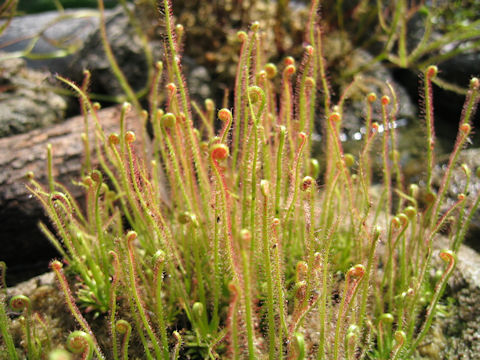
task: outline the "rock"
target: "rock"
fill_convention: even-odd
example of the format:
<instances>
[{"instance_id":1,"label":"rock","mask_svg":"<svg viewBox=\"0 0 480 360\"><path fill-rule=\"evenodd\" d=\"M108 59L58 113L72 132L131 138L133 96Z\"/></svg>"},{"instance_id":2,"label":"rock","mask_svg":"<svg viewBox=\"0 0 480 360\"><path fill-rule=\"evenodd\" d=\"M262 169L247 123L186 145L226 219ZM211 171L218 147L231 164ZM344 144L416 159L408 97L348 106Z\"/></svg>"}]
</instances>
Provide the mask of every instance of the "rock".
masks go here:
<instances>
[{"instance_id":1,"label":"rock","mask_svg":"<svg viewBox=\"0 0 480 360\"><path fill-rule=\"evenodd\" d=\"M348 90L349 97L346 102L346 106L347 110L344 115L344 122L351 139L355 132L359 131L358 123L360 119L362 126L365 113L365 98L371 92L375 93L379 99L384 95L389 96L393 103L393 97L387 83L391 85L395 92L399 108L395 118L399 121L413 123L417 111L416 106L411 100L403 87L395 81L389 70L380 63L376 62L368 70L356 76L356 81ZM350 69L355 66L361 66L373 60L372 55L361 49L355 49L349 56L350 67L345 67L345 69ZM374 115L377 122L381 123L381 113L378 108ZM345 85L341 88L341 94L346 89ZM379 104L379 100L377 100L377 105Z\"/></svg>"},{"instance_id":2,"label":"rock","mask_svg":"<svg viewBox=\"0 0 480 360\"><path fill-rule=\"evenodd\" d=\"M379 100L383 95L387 95L394 101L387 83L391 85L397 95L398 107L397 119L406 119L411 120L417 115L416 104L412 102L403 86L396 82L390 71L381 62L375 62L373 56L363 49L356 48L340 33L331 32L324 38L324 52L328 65L328 76L332 82L334 98L339 98L347 91L347 99L344 106L345 110L343 124L351 135L358 130L363 121L365 110L365 97L371 92L375 93ZM376 121L381 122L381 112L376 111ZM357 71L367 66L366 70L359 72Z\"/></svg>"},{"instance_id":3,"label":"rock","mask_svg":"<svg viewBox=\"0 0 480 360\"><path fill-rule=\"evenodd\" d=\"M435 85L433 87L433 98L435 121L435 129L439 144L444 152L448 152L452 149L455 139L462 113L463 106L465 102L465 95L459 94ZM468 88L471 77L479 75L480 50L459 55L438 64L439 73L439 77L443 80L453 85L463 89ZM395 77L407 90L412 98L421 101L419 85L423 87L420 74L404 69L395 69ZM477 112L472 118L472 124L476 127L480 127L480 112ZM476 144L480 141L480 137L478 133L472 136Z\"/></svg>"},{"instance_id":4,"label":"rock","mask_svg":"<svg viewBox=\"0 0 480 360\"><path fill-rule=\"evenodd\" d=\"M277 64L281 70L281 63L286 56L292 56L299 60L304 50L304 29L308 18L309 8L304 1L289 1L286 11L279 13L279 2L265 1L213 2L205 1L175 0L173 11L178 23L183 24L185 29L185 34L182 39L182 47L184 51L184 59L189 58L193 60L195 65L206 69L212 80L205 84L210 88L210 96L220 108L223 101L226 89L233 91L240 50L240 43L237 36L237 31L247 31L253 22L258 21L263 40L262 53L272 62ZM187 63L185 69L186 78L190 85L190 71L191 65ZM281 76L277 75L277 86L280 86L280 80ZM196 101L205 99L199 99L192 96Z\"/></svg>"},{"instance_id":5,"label":"rock","mask_svg":"<svg viewBox=\"0 0 480 360\"><path fill-rule=\"evenodd\" d=\"M41 317L43 326L38 326L38 322L34 321L38 339L46 343L47 338L51 341L53 348L64 345L69 332L75 329L76 324L66 305L63 294L60 290L56 282L56 278L53 271L33 278L14 287L8 289L7 304L10 297L17 295L24 295L29 297L32 309L32 313L38 313ZM7 305L7 312L10 316L11 320L9 328L10 333L17 348L21 348L24 343L23 326L18 313L11 311ZM5 355L7 350L2 349L2 343L0 350ZM1 360L5 358L0 355ZM0 302L2 294L0 294Z\"/></svg>"},{"instance_id":6,"label":"rock","mask_svg":"<svg viewBox=\"0 0 480 360\"><path fill-rule=\"evenodd\" d=\"M381 124L382 120L380 100L381 96L388 95L393 102L393 96L387 83L391 85L395 92L398 105L396 117L397 150L399 151L401 165L408 172L407 177L412 177L411 173L419 171L417 164L422 162L424 155L424 136L422 126L417 116L417 107L401 84L397 82L389 70L383 64L376 62L369 66L367 70L356 76L354 82L351 74L346 74L346 71L352 71L372 62L373 58L371 54L361 49L353 49L351 44L338 33L331 33L324 40L324 51L328 64L328 77L334 80L342 79L340 83L332 83L334 101L338 101L339 96L347 92L346 100L343 109L342 131L341 138L345 151L357 155L363 147L365 132L366 96L372 92L376 94L378 99L374 104L373 120ZM317 132L322 133L324 124L323 117L318 117L316 125ZM371 153L381 153L381 148L373 148ZM377 146L381 143L380 136L378 136ZM343 55L347 52L348 56Z\"/></svg>"},{"instance_id":7,"label":"rock","mask_svg":"<svg viewBox=\"0 0 480 360\"><path fill-rule=\"evenodd\" d=\"M480 255L472 249L466 246L461 246L457 254L457 266L448 282L448 285L444 297L453 299L452 305L447 306L447 314L444 316L436 316L437 326L443 333L443 349L441 359L458 360L471 360L478 359L480 352L480 329L478 324L480 323L480 309L478 305L480 302ZM442 268L446 265L442 264Z\"/></svg>"},{"instance_id":8,"label":"rock","mask_svg":"<svg viewBox=\"0 0 480 360\"><path fill-rule=\"evenodd\" d=\"M470 183L467 192L467 208L469 207L480 192L480 179L475 174L476 169L480 166L480 148L473 148L461 151L459 158L458 157L457 167L453 170L449 188L446 194L447 197L441 210L445 211L457 201L458 194L465 192L466 178L464 171L458 165L465 164L469 167L472 172ZM474 214L464 242L475 250L480 251L480 213L478 210ZM447 166L445 162L435 167L433 176L433 185L439 187Z\"/></svg>"},{"instance_id":9,"label":"rock","mask_svg":"<svg viewBox=\"0 0 480 360\"><path fill-rule=\"evenodd\" d=\"M64 99L51 90L51 86L48 81L49 75L44 73L26 68L24 60L18 59L9 59L2 62L0 66L0 102L2 105L2 110L0 113L0 137L23 133L61 121L64 117L65 112L67 105Z\"/></svg>"},{"instance_id":10,"label":"rock","mask_svg":"<svg viewBox=\"0 0 480 360\"><path fill-rule=\"evenodd\" d=\"M32 40L35 36L39 36L38 40L31 51L31 58L26 57L27 67L44 70L47 69L53 73L59 73L63 75L67 75L66 71L71 58L70 54L80 47L91 32L98 28L99 19L97 10L83 9L80 10L65 10L62 14L57 11L52 11L39 14L14 17L10 24L0 36L0 44L3 44L2 51L10 52L9 56L16 56L26 50ZM53 56L42 58L46 54L52 54ZM63 54L63 50L68 50ZM39 60L35 57L41 57Z\"/></svg>"},{"instance_id":11,"label":"rock","mask_svg":"<svg viewBox=\"0 0 480 360\"><path fill-rule=\"evenodd\" d=\"M206 67L200 66L196 63L194 59L187 57L183 57L182 59L184 71L186 71L186 77L187 86L189 93L191 99L199 103L201 103L206 99L211 97L213 90L211 86L211 77Z\"/></svg>"},{"instance_id":12,"label":"rock","mask_svg":"<svg viewBox=\"0 0 480 360\"><path fill-rule=\"evenodd\" d=\"M121 7L117 7L111 15L107 16L106 24L109 43L119 65L133 89L138 92L147 85L148 75L148 67L147 60L142 42L131 23L127 15ZM77 82L81 82L83 77L83 70L88 69L92 74L89 92L117 96L125 95L123 89L111 70L110 64L105 54L98 26L82 47L79 52L75 54L69 68L68 77ZM212 83L210 74L205 66L199 66L195 59L185 55L182 59L182 66L188 86L190 96L197 101L202 101L212 95ZM161 60L163 51L162 37L155 33L155 25L148 30L153 33L149 42L154 57L153 61ZM148 19L147 15L138 14L139 18ZM137 6L134 10L139 12L145 9ZM153 20L158 23L158 17Z\"/></svg>"},{"instance_id":13,"label":"rock","mask_svg":"<svg viewBox=\"0 0 480 360\"><path fill-rule=\"evenodd\" d=\"M460 89L468 89L470 77L479 75L480 52L478 48L478 36L473 37L474 30L479 28L475 23L477 14L480 8L477 1L467 1L460 3L445 0L435 1L436 13L435 19L428 44L432 44L436 41L442 41L443 36L451 40L439 48L435 48L416 61L423 64L429 58L457 54L445 60L437 60L431 65L437 65L439 70L438 77L451 86ZM436 114L436 133L445 152L449 152L453 146L459 122L461 118L463 105L466 97L458 92L434 85L433 92L434 113ZM421 99L422 92L418 90L419 80L423 87L423 80L417 65L413 64L410 69L394 69L395 78L406 88L412 99ZM408 52L413 51L421 41L425 30L425 14L418 12L409 20L407 31L407 42ZM480 125L480 115L478 111L472 120L476 127ZM460 39L469 33L473 34L468 40ZM425 5L429 7L433 5L431 1L427 1ZM474 138L477 142L480 138L478 133ZM413 66L417 66L417 70L413 70Z\"/></svg>"},{"instance_id":14,"label":"rock","mask_svg":"<svg viewBox=\"0 0 480 360\"><path fill-rule=\"evenodd\" d=\"M468 88L470 80L472 76L479 76L480 51L476 50L468 53L464 53L447 60L439 65L440 76L450 83L462 88ZM456 133L460 119L461 119L463 105L465 101L465 96L439 88L435 92L435 109L437 113L443 115L444 120L440 129L442 135L445 134L453 142L454 138L452 134ZM472 122L475 127L480 127L480 112L478 112L472 117ZM480 139L479 134L473 137L477 143Z\"/></svg>"},{"instance_id":15,"label":"rock","mask_svg":"<svg viewBox=\"0 0 480 360\"><path fill-rule=\"evenodd\" d=\"M121 7L117 7L112 14L108 15L106 19L106 28L108 40L113 53L119 66L123 72L134 91L138 91L142 89L147 85L148 75L148 67L147 60L142 42L131 23L127 15ZM89 91L94 93L112 95L123 95L124 93L119 82L113 74L111 67L106 55L101 41L100 32L97 28L85 42L82 47L74 56L69 66L68 74L71 79L77 82L81 82L83 78L83 71L87 68L91 73L91 83ZM154 56L153 61L160 60L162 52L162 42L158 41L150 43Z\"/></svg>"}]
</instances>

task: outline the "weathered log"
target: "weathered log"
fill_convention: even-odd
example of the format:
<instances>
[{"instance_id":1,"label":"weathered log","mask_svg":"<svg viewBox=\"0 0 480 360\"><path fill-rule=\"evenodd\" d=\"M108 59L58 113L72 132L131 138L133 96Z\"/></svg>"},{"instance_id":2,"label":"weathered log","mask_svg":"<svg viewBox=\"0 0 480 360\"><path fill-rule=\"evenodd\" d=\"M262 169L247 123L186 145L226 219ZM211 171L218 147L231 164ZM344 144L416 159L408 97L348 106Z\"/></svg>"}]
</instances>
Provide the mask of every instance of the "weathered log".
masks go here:
<instances>
[{"instance_id":1,"label":"weathered log","mask_svg":"<svg viewBox=\"0 0 480 360\"><path fill-rule=\"evenodd\" d=\"M84 116L77 116L67 120L63 123L6 138L0 139L0 259L6 261L7 265L15 267L21 264L30 264L43 259L43 264L54 254L49 244L38 231L36 224L43 215L43 211L38 200L32 197L26 186L27 182L25 174L31 170L35 175L35 179L43 185L47 185L47 144L52 144L54 175L56 181L65 185L76 198L82 194L82 188L72 185L72 180L79 180L81 170L84 159L84 146L80 136L84 129ZM98 112L98 117L106 135L119 130L120 107L106 108ZM133 130L138 134L142 134L141 121L132 110L126 117L127 128ZM94 125L90 119L89 143L94 144ZM95 167L96 158L92 156L92 162Z\"/></svg>"}]
</instances>

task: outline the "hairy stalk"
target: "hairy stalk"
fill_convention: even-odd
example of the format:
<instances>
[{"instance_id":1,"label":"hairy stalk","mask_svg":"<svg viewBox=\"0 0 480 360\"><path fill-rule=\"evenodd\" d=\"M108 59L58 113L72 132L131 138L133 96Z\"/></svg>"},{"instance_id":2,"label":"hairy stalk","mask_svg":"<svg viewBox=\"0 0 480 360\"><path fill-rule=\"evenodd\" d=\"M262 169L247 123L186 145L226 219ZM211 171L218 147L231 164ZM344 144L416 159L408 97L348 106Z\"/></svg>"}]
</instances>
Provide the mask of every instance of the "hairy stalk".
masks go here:
<instances>
[{"instance_id":1,"label":"hairy stalk","mask_svg":"<svg viewBox=\"0 0 480 360\"><path fill-rule=\"evenodd\" d=\"M223 234L229 260L230 264L236 284L242 283L242 272L237 258L232 231L232 222L230 214L230 208L228 190L223 173L222 172L218 163L218 160L225 159L228 155L228 148L222 144L217 144L219 145L212 148L210 157L211 163L217 182L220 195L220 211L223 228Z\"/></svg>"},{"instance_id":2,"label":"hairy stalk","mask_svg":"<svg viewBox=\"0 0 480 360\"><path fill-rule=\"evenodd\" d=\"M51 193L54 192L55 188L53 174L53 159L52 150L52 146L49 142L49 144L47 144L47 166L48 176L47 174L49 190Z\"/></svg>"},{"instance_id":3,"label":"hairy stalk","mask_svg":"<svg viewBox=\"0 0 480 360\"><path fill-rule=\"evenodd\" d=\"M340 338L340 332L343 327L343 322L346 315L350 306L352 300L355 296L359 286L360 281L361 281L365 274L365 268L360 264L353 267L347 272L345 282L345 286L339 310L335 332L333 355L333 359L336 360L338 359L339 352Z\"/></svg>"},{"instance_id":4,"label":"hairy stalk","mask_svg":"<svg viewBox=\"0 0 480 360\"><path fill-rule=\"evenodd\" d=\"M121 347L122 360L127 360L128 358L128 348L130 336L132 331L131 326L127 321L121 319L116 322L115 327L115 331L119 333L119 334L123 334L123 337Z\"/></svg>"},{"instance_id":5,"label":"hairy stalk","mask_svg":"<svg viewBox=\"0 0 480 360\"><path fill-rule=\"evenodd\" d=\"M299 123L298 126L300 131L302 131L311 134L310 123L310 116L308 116L307 112L309 109L309 104L311 100L309 94L306 93L309 92L308 87L312 87L311 84L306 84L312 81L311 75L313 66L312 65L312 59L314 55L314 48L309 45L305 48L305 53L300 72L301 76L299 79L299 84L297 85L299 94L298 99L298 113L297 115ZM306 124L306 120L309 122Z\"/></svg>"},{"instance_id":6,"label":"hairy stalk","mask_svg":"<svg viewBox=\"0 0 480 360\"><path fill-rule=\"evenodd\" d=\"M250 111L253 123L253 127L252 131L254 132L253 143L253 157L251 163L251 178L250 217L249 224L252 229L250 244L252 251L255 249L256 243L256 232L253 231L256 227L255 223L257 187L257 169L256 169L259 153L258 145L259 139L259 125L263 111L264 111L266 101L265 94L261 88L256 86L248 88L248 99ZM253 108L253 103L259 103L260 103L258 111L256 114Z\"/></svg>"},{"instance_id":7,"label":"hairy stalk","mask_svg":"<svg viewBox=\"0 0 480 360\"><path fill-rule=\"evenodd\" d=\"M158 322L158 326L160 334L161 341L163 349L163 354L165 359L169 359L168 347L168 341L165 320L165 314L162 299L163 268L165 260L165 254L159 250L155 255L155 259L154 280L155 286L156 318Z\"/></svg>"},{"instance_id":8,"label":"hairy stalk","mask_svg":"<svg viewBox=\"0 0 480 360\"><path fill-rule=\"evenodd\" d=\"M406 341L406 335L403 331L399 331L397 330L394 335L396 343L389 357L393 360L398 360L401 355L401 351Z\"/></svg>"},{"instance_id":9,"label":"hairy stalk","mask_svg":"<svg viewBox=\"0 0 480 360\"><path fill-rule=\"evenodd\" d=\"M455 267L456 263L456 256L452 251L448 250L442 250L439 255L442 260L448 263L447 268L445 269L441 278L436 285L434 294L427 311L426 319L421 328L418 334L406 356L407 358L412 353L413 349L415 349L425 337L432 323L435 313L435 309L440 298L446 286L447 282L453 271Z\"/></svg>"},{"instance_id":10,"label":"hairy stalk","mask_svg":"<svg viewBox=\"0 0 480 360\"><path fill-rule=\"evenodd\" d=\"M370 150L372 139L376 132L377 131L373 132L372 115L373 110L372 107L377 98L376 94L371 93L366 96L366 108L367 106L365 121L365 139L363 149L360 158L360 168L359 170L361 177L365 199L365 202L369 203L369 189L371 182L372 172L371 167Z\"/></svg>"},{"instance_id":11,"label":"hairy stalk","mask_svg":"<svg viewBox=\"0 0 480 360\"><path fill-rule=\"evenodd\" d=\"M471 132L471 118L474 114L480 98L480 82L478 78L472 78L470 82L470 87L469 92L465 101L456 141L452 152L450 155L449 161L439 189L437 199L434 210L432 211L433 215L432 219L436 219L440 210L440 206L442 203L446 193L449 188L451 178L453 169L458 160L459 155Z\"/></svg>"},{"instance_id":12,"label":"hairy stalk","mask_svg":"<svg viewBox=\"0 0 480 360\"><path fill-rule=\"evenodd\" d=\"M275 197L275 216L278 217L280 216L280 206L281 196L283 168L283 156L284 156L283 152L285 143L286 131L286 127L282 125L279 130L279 143L277 151L276 170L276 174Z\"/></svg>"},{"instance_id":13,"label":"hairy stalk","mask_svg":"<svg viewBox=\"0 0 480 360\"><path fill-rule=\"evenodd\" d=\"M186 191L184 181L177 158L177 153L174 148L171 141L170 134L166 132L168 128L174 127L176 122L176 118L174 114L170 113L166 113L160 118L161 124L161 128L162 134L168 149L168 154L171 158L171 163L173 166L173 172L177 183L183 196L183 199L186 205L188 211L192 211L193 209L190 201L191 197Z\"/></svg>"},{"instance_id":14,"label":"hairy stalk","mask_svg":"<svg viewBox=\"0 0 480 360\"><path fill-rule=\"evenodd\" d=\"M323 56L323 47L322 30L320 24L316 24L314 33L315 33L315 42L316 56L316 63L317 61L316 69L318 69L318 75L321 81L324 100L324 107L325 115L327 119L330 114L331 108L331 101L330 86L327 77L326 66L326 62ZM320 1L313 1L318 4L316 11L318 11L318 7L320 6Z\"/></svg>"},{"instance_id":15,"label":"hairy stalk","mask_svg":"<svg viewBox=\"0 0 480 360\"><path fill-rule=\"evenodd\" d=\"M71 351L76 354L82 354L82 360L91 360L93 357L93 353L94 347L92 339L89 334L82 331L75 331L70 333L67 339L67 348Z\"/></svg>"},{"instance_id":16,"label":"hairy stalk","mask_svg":"<svg viewBox=\"0 0 480 360\"><path fill-rule=\"evenodd\" d=\"M188 142L192 153L196 171L199 177L200 185L200 194L202 199L202 203L205 204L205 193L203 192L209 190L209 184L207 175L200 157L198 143L194 134L191 118L191 112L188 106L189 103L185 86L181 73L179 65L179 57L172 27L173 24L169 0L163 0L163 4L165 19L166 32L168 40L168 47L171 64L178 88L180 92L183 113L186 118L186 133Z\"/></svg>"},{"instance_id":17,"label":"hairy stalk","mask_svg":"<svg viewBox=\"0 0 480 360\"><path fill-rule=\"evenodd\" d=\"M246 61L247 56L246 51L247 52L246 48L248 36L245 32L238 32L237 35L238 39L241 41L241 45L240 56L237 67L235 83L235 94L234 98L235 103L234 112L234 128L233 145L232 166L236 168L238 156L239 156L240 142L240 132L241 128L246 126L246 123L242 124L243 115L243 111L244 107L242 106L243 100L242 92L244 79L243 76L243 68Z\"/></svg>"},{"instance_id":18,"label":"hairy stalk","mask_svg":"<svg viewBox=\"0 0 480 360\"><path fill-rule=\"evenodd\" d=\"M275 359L275 351L277 347L274 313L273 284L269 237L268 234L269 206L269 184L267 180L262 180L260 185L264 199L262 222L262 239L264 270L267 283L267 313L268 323L269 345L269 357L271 360Z\"/></svg>"},{"instance_id":19,"label":"hairy stalk","mask_svg":"<svg viewBox=\"0 0 480 360\"><path fill-rule=\"evenodd\" d=\"M70 311L84 331L89 335L93 344L93 349L99 359L105 359L96 339L89 325L85 319L82 315L75 302L75 300L72 294L66 278L62 270L62 266L61 262L55 260L50 263L50 267L54 272L60 285L65 297L66 303Z\"/></svg>"},{"instance_id":20,"label":"hairy stalk","mask_svg":"<svg viewBox=\"0 0 480 360\"><path fill-rule=\"evenodd\" d=\"M179 332L175 331L174 330L173 334L176 340L176 343L174 348L173 357L172 355L173 360L177 360L179 356L180 349L182 345L182 338Z\"/></svg>"},{"instance_id":21,"label":"hairy stalk","mask_svg":"<svg viewBox=\"0 0 480 360\"><path fill-rule=\"evenodd\" d=\"M368 256L367 266L362 286L361 300L360 305L359 312L358 327L361 333L364 329L364 323L367 316L366 312L369 293L370 279L373 274L373 268L375 260L374 258L377 245L378 241L380 237L380 228L376 228L371 241L370 250Z\"/></svg>"},{"instance_id":22,"label":"hairy stalk","mask_svg":"<svg viewBox=\"0 0 480 360\"><path fill-rule=\"evenodd\" d=\"M220 258L221 254L220 252L219 231L219 225L217 221L215 221L214 226L214 237L213 242L214 262L213 295L214 296L213 303L213 311L211 323L212 328L217 328L220 320L219 315L219 307L222 277L221 274ZM214 210L214 219L220 218L220 212L217 206ZM216 191L215 195L215 203L219 203L219 195Z\"/></svg>"},{"instance_id":23,"label":"hairy stalk","mask_svg":"<svg viewBox=\"0 0 480 360\"><path fill-rule=\"evenodd\" d=\"M111 286L110 287L110 315L109 320L110 332L112 340L112 348L113 356L114 360L119 360L118 354L117 333L115 316L116 318L116 296L118 283L120 279L119 278L120 272L118 254L113 250L109 253L112 259L112 263L114 268L114 274Z\"/></svg>"},{"instance_id":24,"label":"hairy stalk","mask_svg":"<svg viewBox=\"0 0 480 360\"><path fill-rule=\"evenodd\" d=\"M390 125L389 116L387 111L387 107L390 103L390 98L387 96L383 96L381 100L382 110L383 135L382 140L383 175L384 191L387 200L386 205L385 211L387 220L392 211L392 200L391 193L392 195L391 187L392 185L391 172L389 144L390 140Z\"/></svg>"},{"instance_id":25,"label":"hairy stalk","mask_svg":"<svg viewBox=\"0 0 480 360\"><path fill-rule=\"evenodd\" d=\"M163 352L160 346L161 342L157 338L150 324L150 321L145 310L145 306L141 299L141 294L138 285L135 267L135 262L133 245L133 241L137 238L137 234L133 231L131 231L126 235L128 262L128 272L131 295L135 301L136 309L142 321L144 327L153 346L157 360L161 358L167 360L168 358L168 349L163 348Z\"/></svg>"},{"instance_id":26,"label":"hairy stalk","mask_svg":"<svg viewBox=\"0 0 480 360\"><path fill-rule=\"evenodd\" d=\"M106 27L105 13L104 8L104 4L103 0L98 0L98 5L100 16L100 31L102 43L111 69L118 80L122 88L125 92L129 100L134 106L139 113L142 108L140 103L137 98L137 97L127 80L124 74L120 68L116 60L110 45L107 34Z\"/></svg>"},{"instance_id":27,"label":"hairy stalk","mask_svg":"<svg viewBox=\"0 0 480 360\"><path fill-rule=\"evenodd\" d=\"M84 118L84 133L82 134L82 138L84 145L85 153L84 164L84 168L86 173L90 173L92 171L91 158L91 150L90 145L89 138L88 134L90 133L89 128L88 114L88 110L86 102L82 99L80 99L81 107L82 114ZM86 94L90 82L91 74L89 70L84 70L84 78L83 83L81 89Z\"/></svg>"},{"instance_id":28,"label":"hairy stalk","mask_svg":"<svg viewBox=\"0 0 480 360\"><path fill-rule=\"evenodd\" d=\"M280 220L278 218L274 218L272 222L272 229L275 241L273 245L275 263L274 261L275 290L275 294L277 298L278 311L279 317L279 324L277 330L278 334L277 335L279 340L277 345L278 347L277 352L281 358L283 355L283 333L287 331L287 327L285 313L285 305L284 290L282 276L281 250L279 241L277 228L280 224Z\"/></svg>"},{"instance_id":29,"label":"hairy stalk","mask_svg":"<svg viewBox=\"0 0 480 360\"><path fill-rule=\"evenodd\" d=\"M7 314L5 308L5 295L0 293L0 334L2 335L4 343L6 346L6 350L10 360L18 360L19 358L14 344L13 339L9 331L9 322Z\"/></svg>"},{"instance_id":30,"label":"hairy stalk","mask_svg":"<svg viewBox=\"0 0 480 360\"><path fill-rule=\"evenodd\" d=\"M25 330L27 346L27 349L29 357L36 358L37 356L32 337L33 333L31 318L32 317L31 312L31 301L27 296L23 295L15 295L10 300L10 306L12 310L17 311L23 311L26 317L25 320Z\"/></svg>"},{"instance_id":31,"label":"hairy stalk","mask_svg":"<svg viewBox=\"0 0 480 360\"><path fill-rule=\"evenodd\" d=\"M427 193L432 193L432 181L434 162L434 152L433 154L435 143L434 120L433 106L432 91L432 79L436 77L438 71L435 66L431 66L427 68L424 74L425 81L424 86L424 95L425 107L424 109L425 113L425 117L427 132L427 182L426 180L427 188ZM433 217L431 221L434 221Z\"/></svg>"},{"instance_id":32,"label":"hairy stalk","mask_svg":"<svg viewBox=\"0 0 480 360\"><path fill-rule=\"evenodd\" d=\"M296 71L293 58L288 57L285 61L286 66L287 65L283 71L282 82L282 88L280 109L279 116L279 123L284 126L288 129L293 129L292 119L293 115L293 101L292 97L293 91L292 89L291 78ZM293 149L295 149L294 134L290 130L287 134L288 138L289 149L291 149L290 160L293 160Z\"/></svg>"},{"instance_id":33,"label":"hairy stalk","mask_svg":"<svg viewBox=\"0 0 480 360\"><path fill-rule=\"evenodd\" d=\"M253 360L257 358L254 346L254 334L253 315L251 301L251 290L250 275L249 260L247 257L247 251L242 248L241 253L242 257L244 290L243 293L243 297L245 309L245 322L247 334L248 356L249 360Z\"/></svg>"},{"instance_id":34,"label":"hairy stalk","mask_svg":"<svg viewBox=\"0 0 480 360\"><path fill-rule=\"evenodd\" d=\"M238 318L238 305L239 289L232 280L228 286L229 291L231 294L231 298L228 310L227 319L227 327L230 333L231 346L230 350L233 359L238 360L239 358L239 352L240 348L239 344L237 324Z\"/></svg>"},{"instance_id":35,"label":"hairy stalk","mask_svg":"<svg viewBox=\"0 0 480 360\"><path fill-rule=\"evenodd\" d=\"M326 333L329 315L327 311L328 309L328 305L327 300L329 292L329 260L333 236L339 224L339 221L336 221L330 228L330 234L326 234L323 259L321 283L321 292L318 311L319 313L319 322L320 326L319 337L319 342L317 356L318 360L324 359L325 355L325 343L327 339ZM335 177L338 179L338 176Z\"/></svg>"},{"instance_id":36,"label":"hairy stalk","mask_svg":"<svg viewBox=\"0 0 480 360\"><path fill-rule=\"evenodd\" d=\"M300 178L300 170L301 166L300 157L302 155L302 151L306 143L307 137L306 133L301 132L298 135L300 142L297 150L295 154L295 158L293 164L294 169L291 173L291 188L290 195L291 199L286 212L283 222L286 224L290 221L290 218L294 209L298 195L299 186Z\"/></svg>"}]
</instances>

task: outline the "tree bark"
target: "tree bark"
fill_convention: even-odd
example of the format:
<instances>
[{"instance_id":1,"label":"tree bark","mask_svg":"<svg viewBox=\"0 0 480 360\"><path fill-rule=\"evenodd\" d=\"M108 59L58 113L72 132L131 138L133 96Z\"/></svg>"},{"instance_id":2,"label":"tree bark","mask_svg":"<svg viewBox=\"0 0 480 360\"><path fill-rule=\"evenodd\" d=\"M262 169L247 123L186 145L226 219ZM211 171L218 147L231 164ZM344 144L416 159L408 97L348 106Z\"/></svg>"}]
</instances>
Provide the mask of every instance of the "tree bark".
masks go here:
<instances>
[{"instance_id":1,"label":"tree bark","mask_svg":"<svg viewBox=\"0 0 480 360\"><path fill-rule=\"evenodd\" d=\"M16 265L26 262L38 261L41 256L41 248L49 248L48 241L39 234L36 224L40 219L45 220L40 202L32 196L26 187L27 181L25 174L30 171L34 173L36 181L47 187L47 143L52 145L54 176L56 181L66 186L75 198L79 198L84 193L81 187L72 185L72 180L79 180L84 158L84 146L80 135L84 132L84 116L77 116L58 124L42 129L37 129L27 133L0 139L0 260L6 261L8 265ZM107 137L111 132L119 132L120 107L113 107L98 111L98 117ZM143 133L141 121L132 110L126 117L126 129L135 131L137 135L137 147L147 142L141 142ZM92 149L95 143L94 121L89 117L89 139ZM97 165L95 156L91 156L93 168Z\"/></svg>"}]
</instances>

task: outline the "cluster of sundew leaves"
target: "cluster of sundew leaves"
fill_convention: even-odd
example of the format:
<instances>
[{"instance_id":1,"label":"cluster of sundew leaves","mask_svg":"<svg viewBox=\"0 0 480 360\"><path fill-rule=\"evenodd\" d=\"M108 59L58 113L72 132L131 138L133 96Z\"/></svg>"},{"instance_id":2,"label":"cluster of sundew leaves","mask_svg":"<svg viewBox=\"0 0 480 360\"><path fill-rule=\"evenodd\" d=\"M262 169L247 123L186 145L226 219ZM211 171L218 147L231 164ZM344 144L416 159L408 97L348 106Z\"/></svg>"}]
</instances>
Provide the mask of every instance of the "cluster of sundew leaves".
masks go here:
<instances>
[{"instance_id":1,"label":"cluster of sundew leaves","mask_svg":"<svg viewBox=\"0 0 480 360\"><path fill-rule=\"evenodd\" d=\"M457 202L443 213L441 207L455 162L471 131L470 119L478 100L478 79L472 79L455 147L442 184L436 192L430 184L434 160L434 136L431 80L437 75L435 66L425 70L425 117L427 125L427 177L425 188L404 184L395 150L395 113L398 105L393 91L379 99L372 93L365 99L367 133L363 150L357 155L344 154L339 135L342 124L342 102L332 106L322 54L321 29L314 1L306 34L309 43L299 66L289 57L280 69L268 63L262 49L262 33L257 24L238 35L241 48L232 110L221 108L216 115L212 101L192 114L168 2L164 0L167 56L164 63L157 63L148 112L137 109L139 118L151 124L153 140L129 130L124 116L131 106L122 106L119 134L104 134L98 116L98 105L92 104L86 93L87 81L80 88L65 79L79 94L86 113L86 131L96 131L95 144L85 141L86 153L97 157L99 165L95 171L88 160L79 186L85 187L87 211L83 211L66 189L52 178L52 148L48 149L49 186L45 190L30 173L30 188L44 206L55 227L56 234L42 228L72 270L78 274L82 291L73 292L59 261L51 262L67 304L81 331L70 334L68 348L88 358L128 358L130 338L134 337L146 358L167 359L196 351L198 356L210 358L346 358L409 359L425 337L434 318L436 308L455 263L455 255L479 198L466 205L466 196L460 193ZM440 257L448 263L436 284L429 277L435 237L446 221L459 210L462 216L449 235L453 250L440 251ZM310 154L313 121L324 118L326 167L322 172ZM383 178L379 200L371 196L371 149L374 142L381 143ZM107 317L112 341L99 341L81 310L82 306ZM166 102L160 105L158 90L164 85ZM374 120L376 111L384 131ZM31 334L31 327L24 328L27 339ZM280 87L273 86L275 78L280 78Z\"/></svg>"}]
</instances>

